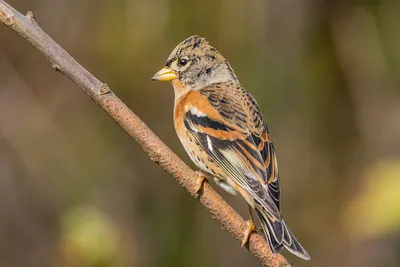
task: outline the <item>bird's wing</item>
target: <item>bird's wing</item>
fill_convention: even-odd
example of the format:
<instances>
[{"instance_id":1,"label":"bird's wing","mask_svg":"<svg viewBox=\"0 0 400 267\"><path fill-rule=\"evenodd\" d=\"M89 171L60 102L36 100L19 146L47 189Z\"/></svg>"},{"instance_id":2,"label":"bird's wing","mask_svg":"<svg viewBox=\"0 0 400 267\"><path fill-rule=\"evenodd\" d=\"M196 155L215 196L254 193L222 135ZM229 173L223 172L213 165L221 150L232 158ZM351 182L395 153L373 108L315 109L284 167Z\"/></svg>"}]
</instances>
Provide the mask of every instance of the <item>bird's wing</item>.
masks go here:
<instances>
[{"instance_id":1,"label":"bird's wing","mask_svg":"<svg viewBox=\"0 0 400 267\"><path fill-rule=\"evenodd\" d=\"M210 157L224 172L230 178L254 198L257 204L261 204L274 219L280 221L280 192L277 165L274 149L257 103L251 95L241 87L234 87L222 83L210 86L199 91L191 91L180 104L183 115L183 123L187 130Z\"/></svg>"}]
</instances>

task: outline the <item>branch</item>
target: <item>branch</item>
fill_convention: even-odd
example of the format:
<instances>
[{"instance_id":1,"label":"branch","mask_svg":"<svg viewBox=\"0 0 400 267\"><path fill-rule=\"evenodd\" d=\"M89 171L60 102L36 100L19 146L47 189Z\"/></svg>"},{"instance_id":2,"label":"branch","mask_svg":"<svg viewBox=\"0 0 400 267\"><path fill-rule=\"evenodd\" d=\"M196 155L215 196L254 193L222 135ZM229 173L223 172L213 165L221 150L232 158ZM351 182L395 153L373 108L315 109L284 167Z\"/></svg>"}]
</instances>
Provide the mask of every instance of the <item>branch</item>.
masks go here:
<instances>
[{"instance_id":1,"label":"branch","mask_svg":"<svg viewBox=\"0 0 400 267\"><path fill-rule=\"evenodd\" d=\"M2 0L0 0L0 21L22 37L47 58L52 64L53 68L68 78L80 88L129 134L133 138L142 146L152 160L169 173L195 198L208 210L212 217L220 223L224 229L230 233L236 240L241 241L246 227L246 222L223 200L221 196L214 191L211 186L205 183L202 191L198 196L195 191L195 182L199 177L176 155L117 97L106 84L97 79L76 61L59 45L55 42L38 26L32 12L28 12L26 17ZM273 254L270 250L266 241L261 235L254 233L250 237L248 247L249 251L265 266L282 267L294 266L280 254Z\"/></svg>"}]
</instances>

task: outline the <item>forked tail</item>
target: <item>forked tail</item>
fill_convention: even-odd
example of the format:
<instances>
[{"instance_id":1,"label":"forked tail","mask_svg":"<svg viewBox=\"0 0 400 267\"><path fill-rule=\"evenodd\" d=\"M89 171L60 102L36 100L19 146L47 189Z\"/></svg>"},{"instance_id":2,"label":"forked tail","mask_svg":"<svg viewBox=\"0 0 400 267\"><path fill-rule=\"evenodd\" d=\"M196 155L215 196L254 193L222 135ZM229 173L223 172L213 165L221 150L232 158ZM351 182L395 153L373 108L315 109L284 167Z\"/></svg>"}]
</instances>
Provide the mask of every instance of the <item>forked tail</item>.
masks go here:
<instances>
[{"instance_id":1,"label":"forked tail","mask_svg":"<svg viewBox=\"0 0 400 267\"><path fill-rule=\"evenodd\" d=\"M310 256L297 240L286 225L283 219L279 221L273 221L271 217L267 213L265 210L256 209L257 214L260 220L262 227L271 250L273 253L277 253L281 252L284 247L289 251L295 255L305 260L309 260Z\"/></svg>"}]
</instances>

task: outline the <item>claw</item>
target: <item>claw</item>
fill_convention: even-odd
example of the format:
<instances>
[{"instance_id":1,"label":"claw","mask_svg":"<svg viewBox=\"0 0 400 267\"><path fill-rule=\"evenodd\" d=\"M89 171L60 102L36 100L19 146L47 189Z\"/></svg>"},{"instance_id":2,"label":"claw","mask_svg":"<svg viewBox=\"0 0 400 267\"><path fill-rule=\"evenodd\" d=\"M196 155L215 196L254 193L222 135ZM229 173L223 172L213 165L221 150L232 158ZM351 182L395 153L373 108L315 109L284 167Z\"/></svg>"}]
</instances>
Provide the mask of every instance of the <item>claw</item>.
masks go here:
<instances>
[{"instance_id":1,"label":"claw","mask_svg":"<svg viewBox=\"0 0 400 267\"><path fill-rule=\"evenodd\" d=\"M256 230L255 226L252 220L251 219L247 221L246 222L247 226L246 229L244 233L244 238L243 236L241 247L243 247L249 242L249 238L253 231Z\"/></svg>"},{"instance_id":2,"label":"claw","mask_svg":"<svg viewBox=\"0 0 400 267\"><path fill-rule=\"evenodd\" d=\"M243 247L249 242L249 238L253 231L257 231L258 230L255 226L253 219L252 211L252 207L249 205L248 204L249 212L249 219L250 220L246 221L247 226L245 231L244 234L244 238L243 236L241 247Z\"/></svg>"},{"instance_id":3,"label":"claw","mask_svg":"<svg viewBox=\"0 0 400 267\"><path fill-rule=\"evenodd\" d=\"M206 180L205 175L202 171L195 171L195 172L199 177L196 181L196 185L194 189L196 194L201 190L203 185L205 181Z\"/></svg>"}]
</instances>

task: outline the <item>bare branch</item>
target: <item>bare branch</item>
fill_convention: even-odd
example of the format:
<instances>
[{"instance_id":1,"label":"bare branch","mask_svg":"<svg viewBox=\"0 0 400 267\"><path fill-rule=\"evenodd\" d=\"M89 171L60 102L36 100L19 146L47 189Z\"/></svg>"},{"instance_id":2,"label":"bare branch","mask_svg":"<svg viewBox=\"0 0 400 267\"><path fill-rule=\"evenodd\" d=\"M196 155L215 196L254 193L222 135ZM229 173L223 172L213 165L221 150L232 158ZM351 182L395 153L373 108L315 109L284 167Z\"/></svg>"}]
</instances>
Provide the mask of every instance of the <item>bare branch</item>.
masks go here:
<instances>
[{"instance_id":1,"label":"bare branch","mask_svg":"<svg viewBox=\"0 0 400 267\"><path fill-rule=\"evenodd\" d=\"M126 132L138 142L148 154L150 158L175 178L177 182L181 185L209 211L212 217L220 223L224 229L230 233L236 240L241 241L247 224L212 188L206 183L198 196L195 191L195 184L198 176L153 133L111 90L107 84L101 82L78 63L59 45L50 38L38 25L32 12L28 12L26 17L6 3L0 0L0 21L22 37L49 60L54 68L72 81L115 120ZM280 267L295 266L280 254L273 254L264 238L257 233L253 233L250 238L248 248L253 255L265 266Z\"/></svg>"}]
</instances>

